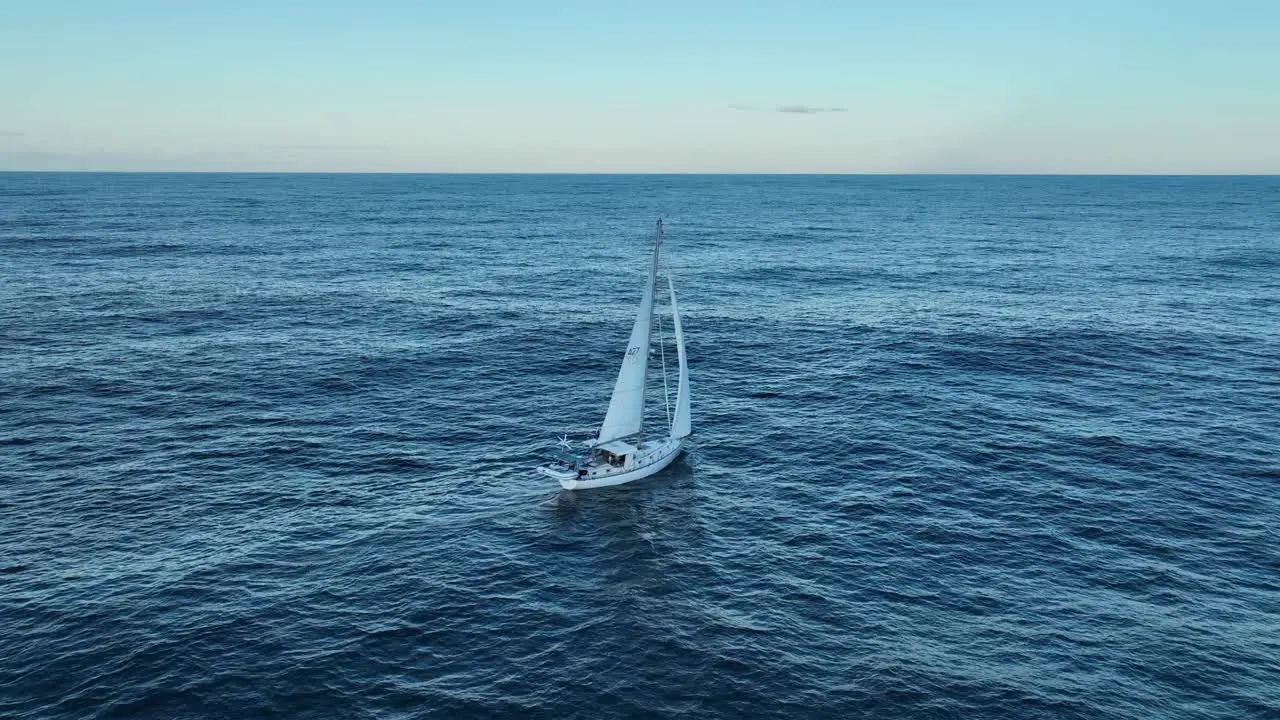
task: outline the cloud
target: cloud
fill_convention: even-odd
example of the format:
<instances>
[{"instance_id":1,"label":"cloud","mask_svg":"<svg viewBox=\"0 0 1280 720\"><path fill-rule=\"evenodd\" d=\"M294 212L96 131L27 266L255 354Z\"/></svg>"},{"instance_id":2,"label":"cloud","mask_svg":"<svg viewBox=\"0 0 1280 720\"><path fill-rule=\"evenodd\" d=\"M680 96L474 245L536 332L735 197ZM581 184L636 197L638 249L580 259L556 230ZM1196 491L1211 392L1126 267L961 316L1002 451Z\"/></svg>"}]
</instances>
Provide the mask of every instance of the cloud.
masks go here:
<instances>
[{"instance_id":1,"label":"cloud","mask_svg":"<svg viewBox=\"0 0 1280 720\"><path fill-rule=\"evenodd\" d=\"M783 105L776 108L777 112L793 114L813 114L829 112L848 112L847 108L833 107L815 107L797 104Z\"/></svg>"},{"instance_id":2,"label":"cloud","mask_svg":"<svg viewBox=\"0 0 1280 720\"><path fill-rule=\"evenodd\" d=\"M267 150L300 151L374 151L389 149L385 146L379 145L345 144L277 144L265 146Z\"/></svg>"},{"instance_id":3,"label":"cloud","mask_svg":"<svg viewBox=\"0 0 1280 720\"><path fill-rule=\"evenodd\" d=\"M819 107L800 104L789 104L779 106L775 108L776 112L791 114L798 114L809 115L821 113L839 113L848 112L848 108L838 107ZM760 106L731 103L728 107L733 110L746 111L758 111L764 109Z\"/></svg>"},{"instance_id":4,"label":"cloud","mask_svg":"<svg viewBox=\"0 0 1280 720\"><path fill-rule=\"evenodd\" d=\"M20 131L6 130L0 130L0 137L21 137L25 136L25 133Z\"/></svg>"}]
</instances>

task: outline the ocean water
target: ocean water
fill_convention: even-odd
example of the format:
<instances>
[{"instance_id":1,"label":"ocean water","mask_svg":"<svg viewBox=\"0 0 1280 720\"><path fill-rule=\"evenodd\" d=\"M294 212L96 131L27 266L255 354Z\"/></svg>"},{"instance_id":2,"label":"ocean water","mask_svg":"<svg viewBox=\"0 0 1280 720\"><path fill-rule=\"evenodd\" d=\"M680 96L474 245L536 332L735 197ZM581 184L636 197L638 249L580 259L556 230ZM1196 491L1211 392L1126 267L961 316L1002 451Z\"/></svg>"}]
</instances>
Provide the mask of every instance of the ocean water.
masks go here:
<instances>
[{"instance_id":1,"label":"ocean water","mask_svg":"<svg viewBox=\"0 0 1280 720\"><path fill-rule=\"evenodd\" d=\"M1280 718L1280 178L225 175L0 174L0 718L836 717L871 718ZM652 221L667 216L666 262L680 292L690 357L695 432L688 453L662 475L616 489L568 492L530 471L565 431L582 438L601 420L639 296Z\"/></svg>"}]
</instances>

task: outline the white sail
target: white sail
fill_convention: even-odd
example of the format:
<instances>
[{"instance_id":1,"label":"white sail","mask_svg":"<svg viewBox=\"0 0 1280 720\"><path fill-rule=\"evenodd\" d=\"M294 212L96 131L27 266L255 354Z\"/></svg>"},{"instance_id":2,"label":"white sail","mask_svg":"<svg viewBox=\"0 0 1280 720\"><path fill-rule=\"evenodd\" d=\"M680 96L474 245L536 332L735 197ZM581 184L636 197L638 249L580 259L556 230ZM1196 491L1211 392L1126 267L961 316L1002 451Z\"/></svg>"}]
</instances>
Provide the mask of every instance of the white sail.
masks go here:
<instances>
[{"instance_id":1,"label":"white sail","mask_svg":"<svg viewBox=\"0 0 1280 720\"><path fill-rule=\"evenodd\" d=\"M661 234L655 246L649 275L628 345L615 384L606 415L597 437L596 445L638 433L642 428L655 280Z\"/></svg>"},{"instance_id":2,"label":"white sail","mask_svg":"<svg viewBox=\"0 0 1280 720\"><path fill-rule=\"evenodd\" d=\"M673 322L678 354L679 370L678 390L675 411L671 421L671 437L675 439L683 438L691 434L691 422L690 393L686 354L680 318L673 283L668 276Z\"/></svg>"}]
</instances>

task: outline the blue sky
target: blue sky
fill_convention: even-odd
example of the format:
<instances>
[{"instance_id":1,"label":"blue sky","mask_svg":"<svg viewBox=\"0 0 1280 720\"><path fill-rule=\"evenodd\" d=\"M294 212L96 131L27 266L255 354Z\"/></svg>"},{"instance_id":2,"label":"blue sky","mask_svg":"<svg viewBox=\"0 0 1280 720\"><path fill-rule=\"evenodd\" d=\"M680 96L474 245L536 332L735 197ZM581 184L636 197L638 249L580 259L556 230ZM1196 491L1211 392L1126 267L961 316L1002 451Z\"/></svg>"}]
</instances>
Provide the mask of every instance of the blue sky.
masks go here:
<instances>
[{"instance_id":1,"label":"blue sky","mask_svg":"<svg viewBox=\"0 0 1280 720\"><path fill-rule=\"evenodd\" d=\"M889 172L1280 173L1280 2L824 2L632 1L310 2L191 2L0 0L0 169L498 172Z\"/></svg>"}]
</instances>

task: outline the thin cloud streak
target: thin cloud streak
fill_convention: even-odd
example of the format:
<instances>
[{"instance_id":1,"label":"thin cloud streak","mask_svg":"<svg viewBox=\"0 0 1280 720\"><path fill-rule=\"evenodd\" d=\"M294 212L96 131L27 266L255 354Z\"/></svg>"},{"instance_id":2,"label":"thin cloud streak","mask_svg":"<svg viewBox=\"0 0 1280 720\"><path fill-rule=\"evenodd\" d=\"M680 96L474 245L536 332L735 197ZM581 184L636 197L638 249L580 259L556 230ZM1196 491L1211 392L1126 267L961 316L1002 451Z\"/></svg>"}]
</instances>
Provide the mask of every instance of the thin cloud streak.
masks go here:
<instances>
[{"instance_id":1,"label":"thin cloud streak","mask_svg":"<svg viewBox=\"0 0 1280 720\"><path fill-rule=\"evenodd\" d=\"M820 107L815 107L804 105L794 104L792 105L784 105L777 108L777 112L793 114L814 114L832 112L848 112L847 108L835 107L830 107L826 108Z\"/></svg>"},{"instance_id":2,"label":"thin cloud streak","mask_svg":"<svg viewBox=\"0 0 1280 720\"><path fill-rule=\"evenodd\" d=\"M25 133L21 131L5 130L0 130L0 137L21 137L25 136Z\"/></svg>"},{"instance_id":3,"label":"thin cloud streak","mask_svg":"<svg viewBox=\"0 0 1280 720\"><path fill-rule=\"evenodd\" d=\"M780 113L809 115L821 113L841 113L848 112L848 109L843 107L820 107L801 104L790 104L778 106L773 110ZM765 109L760 106L732 103L727 106L731 109L741 111L757 111Z\"/></svg>"},{"instance_id":4,"label":"thin cloud streak","mask_svg":"<svg viewBox=\"0 0 1280 720\"><path fill-rule=\"evenodd\" d=\"M264 146L268 150L297 151L377 151L389 149L385 146L378 145L344 144L277 144Z\"/></svg>"}]
</instances>

